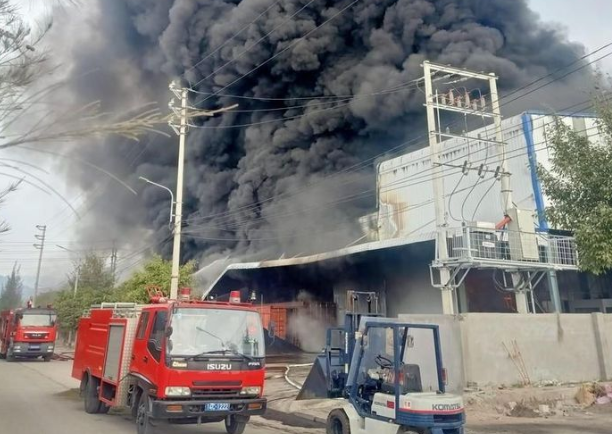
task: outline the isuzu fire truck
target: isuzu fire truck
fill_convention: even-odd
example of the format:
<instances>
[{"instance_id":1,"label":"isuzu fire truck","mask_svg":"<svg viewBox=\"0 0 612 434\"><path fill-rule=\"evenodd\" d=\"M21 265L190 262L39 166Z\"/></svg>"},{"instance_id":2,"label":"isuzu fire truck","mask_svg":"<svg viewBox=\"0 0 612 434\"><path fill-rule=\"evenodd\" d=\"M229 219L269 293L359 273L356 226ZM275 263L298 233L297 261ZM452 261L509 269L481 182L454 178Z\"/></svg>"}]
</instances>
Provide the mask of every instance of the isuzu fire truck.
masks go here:
<instances>
[{"instance_id":1,"label":"isuzu fire truck","mask_svg":"<svg viewBox=\"0 0 612 434\"><path fill-rule=\"evenodd\" d=\"M106 303L92 308L79 321L72 376L80 381L85 411L90 414L105 413L112 407L128 407L136 421L138 434L149 434L160 421L171 423L195 423L224 422L228 434L242 434L250 416L264 414L267 401L263 396L265 357L263 330L259 314L251 305L240 303L240 293L233 292L229 302L166 300L159 291L150 291L152 302L146 306L127 303Z\"/></svg>"},{"instance_id":2,"label":"isuzu fire truck","mask_svg":"<svg viewBox=\"0 0 612 434\"><path fill-rule=\"evenodd\" d=\"M56 313L52 308L20 308L0 312L0 357L12 361L16 358L36 358L41 357L48 362L53 356L57 332Z\"/></svg>"}]
</instances>

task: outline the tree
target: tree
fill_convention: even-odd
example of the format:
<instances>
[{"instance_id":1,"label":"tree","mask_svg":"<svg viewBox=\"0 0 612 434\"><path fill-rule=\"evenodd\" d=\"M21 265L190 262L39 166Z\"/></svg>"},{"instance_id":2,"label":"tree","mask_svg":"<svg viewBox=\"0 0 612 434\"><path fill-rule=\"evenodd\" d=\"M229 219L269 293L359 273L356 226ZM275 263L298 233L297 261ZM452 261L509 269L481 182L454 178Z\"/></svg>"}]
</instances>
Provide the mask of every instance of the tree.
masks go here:
<instances>
[{"instance_id":1,"label":"tree","mask_svg":"<svg viewBox=\"0 0 612 434\"><path fill-rule=\"evenodd\" d=\"M12 270L12 272L3 286L0 296L0 310L13 309L19 307L22 301L22 282L18 266L15 264Z\"/></svg>"},{"instance_id":2,"label":"tree","mask_svg":"<svg viewBox=\"0 0 612 434\"><path fill-rule=\"evenodd\" d=\"M9 194L16 191L21 181L19 181L9 185L7 188L0 192L0 205L2 205ZM10 230L10 225L5 220L0 220L0 234L4 234Z\"/></svg>"},{"instance_id":3,"label":"tree","mask_svg":"<svg viewBox=\"0 0 612 434\"><path fill-rule=\"evenodd\" d=\"M115 292L117 301L125 301L143 303L147 303L149 300L146 290L149 285L159 286L164 294L168 297L170 288L170 283L172 272L172 267L171 262L163 259L159 256L155 256L144 265L142 270L137 271L117 288ZM193 283L193 274L195 270L195 262L190 262L180 267L179 287L190 287Z\"/></svg>"},{"instance_id":4,"label":"tree","mask_svg":"<svg viewBox=\"0 0 612 434\"><path fill-rule=\"evenodd\" d=\"M75 330L79 319L83 313L94 304L98 304L104 301L111 301L113 292L114 277L111 271L107 268L105 258L92 254L88 254L82 262L68 278L65 288L57 294L54 306L57 311L60 328L64 331L69 332ZM78 284L76 294L74 290L78 276Z\"/></svg>"},{"instance_id":5,"label":"tree","mask_svg":"<svg viewBox=\"0 0 612 434\"><path fill-rule=\"evenodd\" d=\"M64 88L65 82L48 82L51 74L59 65L53 65L50 49L42 44L45 36L52 26L52 19L38 24L40 31L34 32L24 19L15 0L0 0L0 137L0 150L29 143L72 141L90 137L117 135L136 140L141 136L153 132L168 135L156 129L160 125L166 125L170 117L164 115L150 103L123 113L102 113L100 109L101 105L99 101L94 101L84 106L55 109L48 109L54 92Z\"/></svg>"},{"instance_id":6,"label":"tree","mask_svg":"<svg viewBox=\"0 0 612 434\"><path fill-rule=\"evenodd\" d=\"M552 129L549 144L551 151L551 170L539 166L539 172L544 192L549 199L551 204L546 211L547 217L552 224L561 229L571 230L575 234L581 269L598 275L612 268L612 105L609 97L600 92L595 99L595 105L598 116L597 126L599 130L601 140L596 143L589 140L582 131L576 131L558 119Z\"/></svg>"}]
</instances>

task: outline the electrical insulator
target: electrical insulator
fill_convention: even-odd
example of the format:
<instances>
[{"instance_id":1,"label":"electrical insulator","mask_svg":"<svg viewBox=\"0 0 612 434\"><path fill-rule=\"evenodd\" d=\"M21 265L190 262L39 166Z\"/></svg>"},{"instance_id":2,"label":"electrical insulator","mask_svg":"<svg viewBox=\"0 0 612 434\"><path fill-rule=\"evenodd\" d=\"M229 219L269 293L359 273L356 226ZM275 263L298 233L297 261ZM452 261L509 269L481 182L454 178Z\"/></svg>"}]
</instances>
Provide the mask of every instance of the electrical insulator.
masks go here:
<instances>
[{"instance_id":1,"label":"electrical insulator","mask_svg":"<svg viewBox=\"0 0 612 434\"><path fill-rule=\"evenodd\" d=\"M471 107L471 103L469 94L467 92L465 95L465 108L469 108L468 109Z\"/></svg>"},{"instance_id":2,"label":"electrical insulator","mask_svg":"<svg viewBox=\"0 0 612 434\"><path fill-rule=\"evenodd\" d=\"M478 110L478 102L479 101L475 100L473 101L472 102L472 108L474 111Z\"/></svg>"},{"instance_id":3,"label":"electrical insulator","mask_svg":"<svg viewBox=\"0 0 612 434\"><path fill-rule=\"evenodd\" d=\"M463 165L462 169L462 173L465 175L469 174L468 173L468 161L466 160Z\"/></svg>"},{"instance_id":4,"label":"electrical insulator","mask_svg":"<svg viewBox=\"0 0 612 434\"><path fill-rule=\"evenodd\" d=\"M447 102L446 98L446 94L443 94L439 96L439 98L438 103L442 105L446 105Z\"/></svg>"},{"instance_id":5,"label":"electrical insulator","mask_svg":"<svg viewBox=\"0 0 612 434\"><path fill-rule=\"evenodd\" d=\"M451 89L449 92L449 97L448 95L449 100L448 101L448 105L453 106L455 103L454 99L455 100L453 91Z\"/></svg>"},{"instance_id":6,"label":"electrical insulator","mask_svg":"<svg viewBox=\"0 0 612 434\"><path fill-rule=\"evenodd\" d=\"M484 110L486 109L486 98L487 97L483 96L480 98L481 104L481 109Z\"/></svg>"},{"instance_id":7,"label":"electrical insulator","mask_svg":"<svg viewBox=\"0 0 612 434\"><path fill-rule=\"evenodd\" d=\"M498 179L501 171L501 167L499 166L497 166L494 176L495 179Z\"/></svg>"},{"instance_id":8,"label":"electrical insulator","mask_svg":"<svg viewBox=\"0 0 612 434\"><path fill-rule=\"evenodd\" d=\"M455 106L461 108L462 106L462 98L461 96L457 96L455 102L456 102Z\"/></svg>"}]
</instances>

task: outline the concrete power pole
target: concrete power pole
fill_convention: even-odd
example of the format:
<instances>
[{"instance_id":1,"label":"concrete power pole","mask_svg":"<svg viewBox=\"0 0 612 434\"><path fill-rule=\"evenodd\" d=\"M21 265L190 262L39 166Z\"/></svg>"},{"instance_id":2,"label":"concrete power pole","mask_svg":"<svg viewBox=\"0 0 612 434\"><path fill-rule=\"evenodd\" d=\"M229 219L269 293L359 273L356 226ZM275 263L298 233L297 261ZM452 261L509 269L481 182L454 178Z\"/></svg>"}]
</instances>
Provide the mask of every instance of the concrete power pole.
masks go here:
<instances>
[{"instance_id":1,"label":"concrete power pole","mask_svg":"<svg viewBox=\"0 0 612 434\"><path fill-rule=\"evenodd\" d=\"M40 241L40 244L37 243L33 246L40 251L39 256L35 284L33 302L32 300L33 307L36 307L36 303L38 294L39 283L41 267L46 235L46 225L37 225L36 227L41 233L35 235L35 238Z\"/></svg>"},{"instance_id":2,"label":"concrete power pole","mask_svg":"<svg viewBox=\"0 0 612 434\"><path fill-rule=\"evenodd\" d=\"M170 292L170 299L177 299L178 293L180 266L181 235L182 223L183 189L184 181L185 147L186 137L188 129L188 119L197 117L206 116L210 117L216 114L230 110L238 106L237 104L227 107L215 110L207 110L191 109L188 105L188 100L189 88L179 88L177 83L173 81L169 87L176 97L181 99L181 104L180 109L176 110L172 101L169 106L175 113L179 120L178 129L172 120L168 123L179 136L179 150L177 170L177 178L176 193L174 203L175 207L173 231L174 237L173 245L172 266ZM165 187L142 178L146 181L163 188L170 190Z\"/></svg>"},{"instance_id":3,"label":"concrete power pole","mask_svg":"<svg viewBox=\"0 0 612 434\"><path fill-rule=\"evenodd\" d=\"M185 87L180 90L181 105L180 114L180 121L178 133L179 137L179 147L177 171L177 181L174 220L174 226L173 230L174 234L170 294L170 299L177 299L178 295L180 264L181 235L182 221L182 211L183 193L184 171L185 147L187 128L188 91ZM171 90L176 91L174 83L170 87Z\"/></svg>"},{"instance_id":4,"label":"concrete power pole","mask_svg":"<svg viewBox=\"0 0 612 434\"><path fill-rule=\"evenodd\" d=\"M431 65L428 61L423 63L424 73L427 115L432 172L433 191L437 233L436 244L436 259L443 264L449 259L447 240L447 229L443 173L443 167L441 163L441 148L436 124L434 96L432 78ZM451 279L451 275L449 267L443 265L440 269L443 314L451 315L455 313L454 302L454 293L453 289L449 284Z\"/></svg>"},{"instance_id":5,"label":"concrete power pole","mask_svg":"<svg viewBox=\"0 0 612 434\"><path fill-rule=\"evenodd\" d=\"M491 96L491 107L494 118L494 122L496 133L496 137L498 152L500 163L500 172L501 192L504 216L509 216L510 209L514 207L513 198L513 193L511 185L511 176L507 166L506 147L503 135L502 120L497 83L497 79L493 73L489 81L489 85ZM520 288L521 276L519 272L512 272L511 277L515 291L515 300L518 313L529 313L529 304L527 294L524 288Z\"/></svg>"},{"instance_id":6,"label":"concrete power pole","mask_svg":"<svg viewBox=\"0 0 612 434\"><path fill-rule=\"evenodd\" d=\"M110 266L113 279L115 279L116 268L117 262L117 250L116 246L115 241L113 241L113 245L111 253L111 259L110 257L111 262Z\"/></svg>"}]
</instances>

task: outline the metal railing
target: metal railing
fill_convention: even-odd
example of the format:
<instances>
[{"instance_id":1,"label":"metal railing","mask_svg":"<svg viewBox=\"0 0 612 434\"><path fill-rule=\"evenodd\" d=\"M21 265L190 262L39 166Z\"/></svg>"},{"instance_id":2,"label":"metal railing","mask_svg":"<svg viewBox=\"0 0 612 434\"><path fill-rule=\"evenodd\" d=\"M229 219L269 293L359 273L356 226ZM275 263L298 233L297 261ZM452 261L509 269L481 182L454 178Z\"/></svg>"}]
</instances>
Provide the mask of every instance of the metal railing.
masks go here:
<instances>
[{"instance_id":1,"label":"metal railing","mask_svg":"<svg viewBox=\"0 0 612 434\"><path fill-rule=\"evenodd\" d=\"M575 238L567 236L552 235L546 232L522 232L484 228L471 227L467 227L447 229L447 244L449 260L459 262L478 262L493 265L508 264L513 263L519 266L523 265L536 268L571 269L578 269L578 259Z\"/></svg>"}]
</instances>

